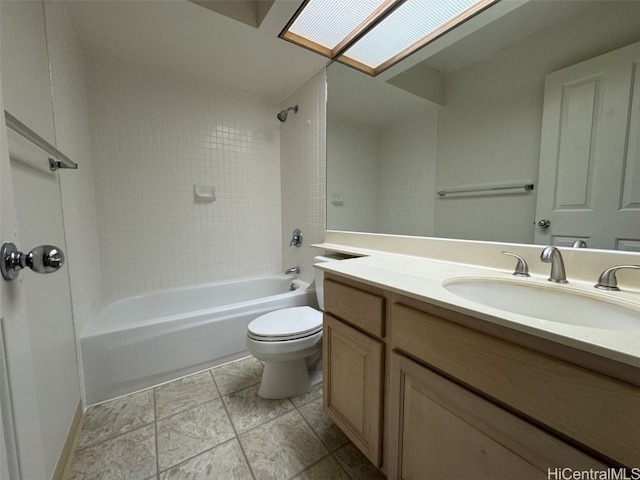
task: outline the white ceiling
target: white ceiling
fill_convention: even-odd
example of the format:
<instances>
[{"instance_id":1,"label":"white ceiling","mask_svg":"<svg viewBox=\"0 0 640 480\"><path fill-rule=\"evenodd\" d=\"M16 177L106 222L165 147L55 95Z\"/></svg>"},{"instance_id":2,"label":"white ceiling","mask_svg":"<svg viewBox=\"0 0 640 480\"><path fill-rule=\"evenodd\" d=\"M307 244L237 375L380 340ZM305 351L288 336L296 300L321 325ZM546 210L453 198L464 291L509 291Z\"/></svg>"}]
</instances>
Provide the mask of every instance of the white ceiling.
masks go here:
<instances>
[{"instance_id":1,"label":"white ceiling","mask_svg":"<svg viewBox=\"0 0 640 480\"><path fill-rule=\"evenodd\" d=\"M223 87L280 102L328 63L328 59L277 37L303 0L275 0L261 24L256 28L186 0L66 0L66 4L85 53L90 57L96 57L131 65L158 73ZM355 88L347 88L339 102L333 101L334 110L350 111L349 115L359 114L373 123L385 124L392 120L398 106L405 116L422 106L422 99L386 84L386 80L420 61L447 75L553 24L583 16L596 19L596 23L584 29L572 48L578 52L594 41L610 41L609 49L637 40L640 21L640 0L614 1L564 0L509 0L498 4L461 27L458 41L449 40L446 35L375 79L349 68L340 77L340 81ZM224 3L223 11L247 4L262 2L261 7L270 4L272 0L196 0L203 4ZM484 22L490 22L491 12L495 12L496 19L484 28ZM332 95L335 101L341 93L333 88ZM372 100L356 102L366 94ZM382 117L375 117L374 112L383 112ZM365 105L361 112L356 106Z\"/></svg>"},{"instance_id":2,"label":"white ceiling","mask_svg":"<svg viewBox=\"0 0 640 480\"><path fill-rule=\"evenodd\" d=\"M327 63L328 59L276 37L300 5L301 0L276 0L258 29L185 0L76 0L66 2L69 13L86 55L129 64L161 74L180 77L231 89L263 98L280 101L293 92Z\"/></svg>"}]
</instances>

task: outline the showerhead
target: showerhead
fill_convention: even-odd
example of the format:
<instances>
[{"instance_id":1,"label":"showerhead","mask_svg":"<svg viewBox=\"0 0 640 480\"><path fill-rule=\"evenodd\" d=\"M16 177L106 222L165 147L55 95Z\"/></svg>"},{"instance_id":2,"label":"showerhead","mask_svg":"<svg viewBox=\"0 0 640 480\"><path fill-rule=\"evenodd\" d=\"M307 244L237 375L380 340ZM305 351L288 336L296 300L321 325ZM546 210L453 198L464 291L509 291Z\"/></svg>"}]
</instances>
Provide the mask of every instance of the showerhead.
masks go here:
<instances>
[{"instance_id":1,"label":"showerhead","mask_svg":"<svg viewBox=\"0 0 640 480\"><path fill-rule=\"evenodd\" d=\"M293 106L295 107L290 107L278 113L277 116L278 120L282 122L286 122L289 110L293 110L295 114L296 113L298 112L298 105Z\"/></svg>"}]
</instances>

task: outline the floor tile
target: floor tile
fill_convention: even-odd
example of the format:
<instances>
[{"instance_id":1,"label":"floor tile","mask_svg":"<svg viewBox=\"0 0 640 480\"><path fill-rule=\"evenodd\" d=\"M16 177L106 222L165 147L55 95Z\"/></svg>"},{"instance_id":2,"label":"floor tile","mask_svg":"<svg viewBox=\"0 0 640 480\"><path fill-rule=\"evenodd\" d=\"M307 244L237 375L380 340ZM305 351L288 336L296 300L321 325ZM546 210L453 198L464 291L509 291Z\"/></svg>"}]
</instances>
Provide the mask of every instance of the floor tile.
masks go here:
<instances>
[{"instance_id":1,"label":"floor tile","mask_svg":"<svg viewBox=\"0 0 640 480\"><path fill-rule=\"evenodd\" d=\"M239 436L240 440L250 465L257 480L276 480L287 479L301 472L307 467L327 455L328 451L306 423L298 412L294 410Z\"/></svg>"},{"instance_id":2,"label":"floor tile","mask_svg":"<svg viewBox=\"0 0 640 480\"><path fill-rule=\"evenodd\" d=\"M344 445L349 441L345 434L340 430L324 411L322 398L319 398L298 408L299 411L311 427L316 434L330 451L334 451Z\"/></svg>"},{"instance_id":3,"label":"floor tile","mask_svg":"<svg viewBox=\"0 0 640 480\"><path fill-rule=\"evenodd\" d=\"M357 448L354 444L350 442L344 447L340 449L333 454L336 459L352 480L385 480L385 478Z\"/></svg>"},{"instance_id":4,"label":"floor tile","mask_svg":"<svg viewBox=\"0 0 640 480\"><path fill-rule=\"evenodd\" d=\"M164 472L160 476L160 480L253 480L253 476L244 456L237 439L235 438L224 443Z\"/></svg>"},{"instance_id":5,"label":"floor tile","mask_svg":"<svg viewBox=\"0 0 640 480\"><path fill-rule=\"evenodd\" d=\"M292 479L293 480L351 480L345 472L333 457L329 455L314 465Z\"/></svg>"},{"instance_id":6,"label":"floor tile","mask_svg":"<svg viewBox=\"0 0 640 480\"><path fill-rule=\"evenodd\" d=\"M145 390L98 405L90 407L86 413L78 442L78 448L82 448L151 423L155 420L153 390Z\"/></svg>"},{"instance_id":7,"label":"floor tile","mask_svg":"<svg viewBox=\"0 0 640 480\"><path fill-rule=\"evenodd\" d=\"M229 414L238 434L245 432L267 421L275 418L294 408L289 399L264 399L257 394L259 385L252 386L223 397L224 402L228 410Z\"/></svg>"},{"instance_id":8,"label":"floor tile","mask_svg":"<svg viewBox=\"0 0 640 480\"><path fill-rule=\"evenodd\" d=\"M155 429L154 425L149 425L83 449L76 452L67 480L145 480L156 473L156 464Z\"/></svg>"},{"instance_id":9,"label":"floor tile","mask_svg":"<svg viewBox=\"0 0 640 480\"><path fill-rule=\"evenodd\" d=\"M221 399L217 399L186 411L158 421L157 426L158 459L160 471L164 470L227 441L235 436L232 426Z\"/></svg>"},{"instance_id":10,"label":"floor tile","mask_svg":"<svg viewBox=\"0 0 640 480\"><path fill-rule=\"evenodd\" d=\"M259 383L262 377L263 365L254 357L250 356L238 361L219 366L211 369L212 373L221 395L225 395Z\"/></svg>"},{"instance_id":11,"label":"floor tile","mask_svg":"<svg viewBox=\"0 0 640 480\"><path fill-rule=\"evenodd\" d=\"M206 371L193 375L159 386L155 388L155 398L156 414L158 419L166 417L212 400L218 398L219 395L210 372Z\"/></svg>"},{"instance_id":12,"label":"floor tile","mask_svg":"<svg viewBox=\"0 0 640 480\"><path fill-rule=\"evenodd\" d=\"M318 398L323 398L323 390L322 386L319 386L307 393L293 397L290 399L295 406L298 407L303 405Z\"/></svg>"}]
</instances>

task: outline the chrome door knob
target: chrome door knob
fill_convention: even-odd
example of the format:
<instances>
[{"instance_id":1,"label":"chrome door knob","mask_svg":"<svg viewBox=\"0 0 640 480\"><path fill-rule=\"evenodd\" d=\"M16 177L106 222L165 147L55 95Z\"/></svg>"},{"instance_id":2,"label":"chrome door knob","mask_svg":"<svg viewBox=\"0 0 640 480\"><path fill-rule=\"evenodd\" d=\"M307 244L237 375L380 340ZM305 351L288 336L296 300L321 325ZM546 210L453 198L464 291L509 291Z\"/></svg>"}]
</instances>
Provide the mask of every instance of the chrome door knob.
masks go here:
<instances>
[{"instance_id":1,"label":"chrome door knob","mask_svg":"<svg viewBox=\"0 0 640 480\"><path fill-rule=\"evenodd\" d=\"M20 270L27 267L37 273L45 274L54 272L58 270L63 266L65 258L64 253L57 247L50 245L44 245L36 247L26 254L18 251L14 243L5 243L0 250L0 270L4 279L9 280L13 280L17 277Z\"/></svg>"},{"instance_id":2,"label":"chrome door knob","mask_svg":"<svg viewBox=\"0 0 640 480\"><path fill-rule=\"evenodd\" d=\"M538 226L544 229L548 228L551 224L551 223L549 220L545 219L541 219L541 220L537 222Z\"/></svg>"}]
</instances>

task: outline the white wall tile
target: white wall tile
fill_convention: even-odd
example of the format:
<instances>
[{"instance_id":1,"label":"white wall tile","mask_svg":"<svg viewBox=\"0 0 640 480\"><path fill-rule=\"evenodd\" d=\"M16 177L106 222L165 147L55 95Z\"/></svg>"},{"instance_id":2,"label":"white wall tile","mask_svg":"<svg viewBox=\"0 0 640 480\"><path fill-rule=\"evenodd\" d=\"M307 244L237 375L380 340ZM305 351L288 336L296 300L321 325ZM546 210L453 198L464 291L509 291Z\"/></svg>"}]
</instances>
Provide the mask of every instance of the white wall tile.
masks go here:
<instances>
[{"instance_id":1,"label":"white wall tile","mask_svg":"<svg viewBox=\"0 0 640 480\"><path fill-rule=\"evenodd\" d=\"M282 248L283 268L298 266L301 271L300 278L309 282L314 279L313 257L321 252L309 245L323 242L326 222L326 75L324 68L282 102L279 108L283 109L296 105L300 106L297 115L290 111L286 123L280 123L282 187ZM292 233L295 228L299 228L303 235L303 246L299 248L289 246Z\"/></svg>"},{"instance_id":2,"label":"white wall tile","mask_svg":"<svg viewBox=\"0 0 640 480\"><path fill-rule=\"evenodd\" d=\"M47 40L51 73L52 93L56 140L58 148L79 164L78 170L60 170L61 195L63 208L68 262L71 286L73 311L77 337L101 303L102 298L94 191L93 186L93 168L90 147L90 137L83 54L64 4L60 2L45 2Z\"/></svg>"},{"instance_id":3,"label":"white wall tile","mask_svg":"<svg viewBox=\"0 0 640 480\"><path fill-rule=\"evenodd\" d=\"M102 278L107 298L111 299L147 291L273 273L281 270L280 185L278 105L274 102L223 89L206 86L94 61L91 70L90 88L93 152L97 161L94 172ZM195 184L216 186L218 200L210 204L195 202L193 189Z\"/></svg>"}]
</instances>

